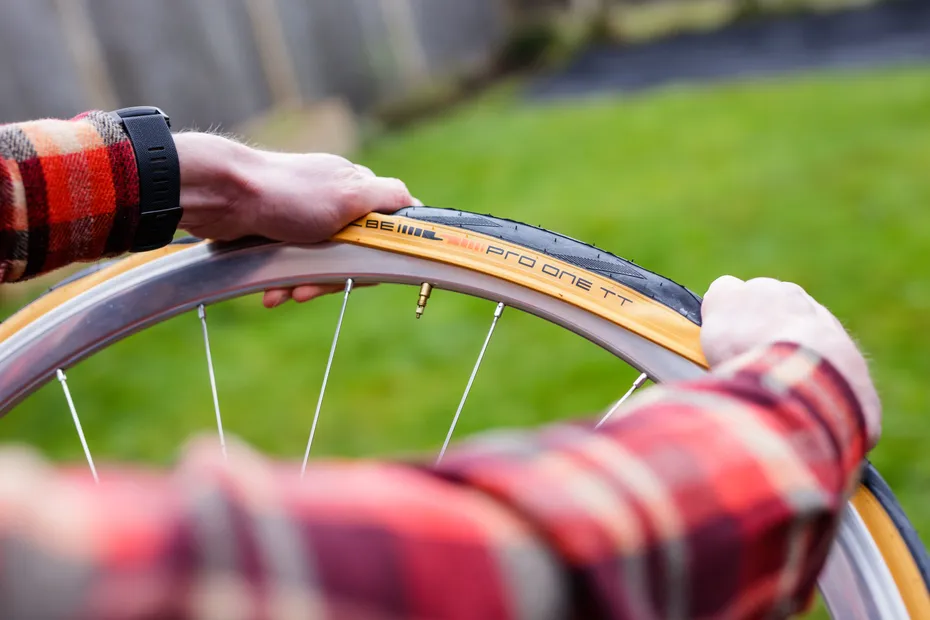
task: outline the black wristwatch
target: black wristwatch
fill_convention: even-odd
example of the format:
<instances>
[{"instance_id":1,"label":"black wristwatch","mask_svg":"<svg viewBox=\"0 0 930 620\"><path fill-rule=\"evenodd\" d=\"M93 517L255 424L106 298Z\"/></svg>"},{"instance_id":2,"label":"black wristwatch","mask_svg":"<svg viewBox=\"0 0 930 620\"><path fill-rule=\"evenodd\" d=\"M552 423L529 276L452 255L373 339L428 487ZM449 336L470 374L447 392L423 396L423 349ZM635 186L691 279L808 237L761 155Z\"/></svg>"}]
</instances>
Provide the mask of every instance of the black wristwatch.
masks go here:
<instances>
[{"instance_id":1,"label":"black wristwatch","mask_svg":"<svg viewBox=\"0 0 930 620\"><path fill-rule=\"evenodd\" d=\"M178 155L170 129L170 119L158 107L138 106L118 110L113 113L124 126L134 149L138 172L140 194L139 199L140 208L138 225L131 248L131 252L141 252L163 247L172 241L182 215L180 203L180 172Z\"/></svg>"}]
</instances>

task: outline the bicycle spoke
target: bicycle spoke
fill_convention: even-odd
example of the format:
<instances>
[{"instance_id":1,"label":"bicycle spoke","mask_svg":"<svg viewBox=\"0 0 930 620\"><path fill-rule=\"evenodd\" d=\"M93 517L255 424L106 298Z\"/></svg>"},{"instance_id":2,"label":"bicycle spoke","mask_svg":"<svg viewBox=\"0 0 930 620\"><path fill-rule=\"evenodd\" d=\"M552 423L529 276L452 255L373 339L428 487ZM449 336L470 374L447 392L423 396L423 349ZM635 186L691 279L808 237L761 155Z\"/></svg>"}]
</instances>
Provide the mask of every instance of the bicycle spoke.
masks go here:
<instances>
[{"instance_id":1,"label":"bicycle spoke","mask_svg":"<svg viewBox=\"0 0 930 620\"><path fill-rule=\"evenodd\" d=\"M629 389L611 408L596 425L595 429L599 428L609 420L609 419L630 396L644 384L648 377L644 372L635 380Z\"/></svg>"},{"instance_id":2,"label":"bicycle spoke","mask_svg":"<svg viewBox=\"0 0 930 620\"><path fill-rule=\"evenodd\" d=\"M322 384L312 423L310 434L303 461L301 471L301 478L305 475L310 453L316 430L323 400L343 321L349 296L352 290L354 282L350 277L346 282L343 301L338 319L334 336L325 370Z\"/></svg>"},{"instance_id":3,"label":"bicycle spoke","mask_svg":"<svg viewBox=\"0 0 930 620\"><path fill-rule=\"evenodd\" d=\"M499 303L495 311L491 325L467 384L463 395L457 409L441 450L437 458L436 462L437 466L442 460L450 442L473 383L482 362L492 335L505 307L504 303Z\"/></svg>"},{"instance_id":4,"label":"bicycle spoke","mask_svg":"<svg viewBox=\"0 0 930 620\"><path fill-rule=\"evenodd\" d=\"M66 399L81 443L90 469L95 482L99 484L99 479L88 444L87 445L86 439L67 384L67 379L65 373L59 368L56 373L63 390Z\"/></svg>"},{"instance_id":5,"label":"bicycle spoke","mask_svg":"<svg viewBox=\"0 0 930 620\"><path fill-rule=\"evenodd\" d=\"M219 402L211 351L204 304L198 305L198 316L202 326L202 330L207 362L216 420L219 437L222 453L225 460L227 457L227 452Z\"/></svg>"}]
</instances>

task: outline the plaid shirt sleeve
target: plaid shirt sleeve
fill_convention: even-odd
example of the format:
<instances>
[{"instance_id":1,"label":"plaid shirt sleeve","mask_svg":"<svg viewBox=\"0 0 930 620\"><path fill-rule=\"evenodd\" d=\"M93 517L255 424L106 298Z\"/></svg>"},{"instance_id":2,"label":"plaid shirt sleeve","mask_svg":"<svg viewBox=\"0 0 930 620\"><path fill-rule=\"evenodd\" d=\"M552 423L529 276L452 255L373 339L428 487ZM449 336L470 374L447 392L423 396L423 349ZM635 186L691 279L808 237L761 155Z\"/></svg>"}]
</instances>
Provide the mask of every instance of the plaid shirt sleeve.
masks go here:
<instances>
[{"instance_id":1,"label":"plaid shirt sleeve","mask_svg":"<svg viewBox=\"0 0 930 620\"><path fill-rule=\"evenodd\" d=\"M76 261L90 261L127 251L132 241L138 217L139 185L134 152L121 124L104 112L89 112L69 121L51 119L0 126L0 282L10 282L29 278Z\"/></svg>"},{"instance_id":2,"label":"plaid shirt sleeve","mask_svg":"<svg viewBox=\"0 0 930 620\"><path fill-rule=\"evenodd\" d=\"M599 431L580 423L482 436L454 449L438 468L399 463L335 462L316 464L301 481L295 463L275 464L236 444L225 463L214 440L194 444L172 475L104 469L99 487L82 471L55 471L25 452L0 452L0 610L12 618L176 619L369 618L733 618L784 617L798 610L810 595L829 548L841 508L854 486L866 443L861 412L847 384L830 365L810 351L782 343L753 353L699 381L650 389Z\"/></svg>"}]
</instances>

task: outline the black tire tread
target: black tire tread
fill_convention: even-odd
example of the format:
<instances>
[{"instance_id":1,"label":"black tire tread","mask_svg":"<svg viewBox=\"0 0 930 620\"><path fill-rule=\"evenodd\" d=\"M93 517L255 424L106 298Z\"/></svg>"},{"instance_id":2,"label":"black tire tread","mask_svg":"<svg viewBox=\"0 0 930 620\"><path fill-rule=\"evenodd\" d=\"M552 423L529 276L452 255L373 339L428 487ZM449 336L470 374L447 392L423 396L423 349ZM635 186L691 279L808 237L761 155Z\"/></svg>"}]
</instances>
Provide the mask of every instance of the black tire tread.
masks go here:
<instances>
[{"instance_id":1,"label":"black tire tread","mask_svg":"<svg viewBox=\"0 0 930 620\"><path fill-rule=\"evenodd\" d=\"M701 298L682 285L604 250L564 235L509 219L457 210L431 207L408 207L397 212L396 215L420 221L448 226L479 233L528 248L613 280L658 302L681 314L696 324L701 325ZM115 260L99 262L73 274L50 288L42 296L70 283L97 272L113 264ZM175 240L172 244L186 244L201 241L193 236Z\"/></svg>"},{"instance_id":2,"label":"black tire tread","mask_svg":"<svg viewBox=\"0 0 930 620\"><path fill-rule=\"evenodd\" d=\"M904 511L887 483L872 464L868 461L864 471L862 481L865 487L871 492L895 526L905 543L918 568L926 588L930 591L930 557L916 530L907 517Z\"/></svg>"},{"instance_id":3,"label":"black tire tread","mask_svg":"<svg viewBox=\"0 0 930 620\"><path fill-rule=\"evenodd\" d=\"M630 261L594 246L554 232L508 219L456 210L430 207L408 207L395 214L420 221L448 226L483 234L539 252L610 279L638 292L678 312L696 324L701 325L701 298L683 286L641 267Z\"/></svg>"}]
</instances>

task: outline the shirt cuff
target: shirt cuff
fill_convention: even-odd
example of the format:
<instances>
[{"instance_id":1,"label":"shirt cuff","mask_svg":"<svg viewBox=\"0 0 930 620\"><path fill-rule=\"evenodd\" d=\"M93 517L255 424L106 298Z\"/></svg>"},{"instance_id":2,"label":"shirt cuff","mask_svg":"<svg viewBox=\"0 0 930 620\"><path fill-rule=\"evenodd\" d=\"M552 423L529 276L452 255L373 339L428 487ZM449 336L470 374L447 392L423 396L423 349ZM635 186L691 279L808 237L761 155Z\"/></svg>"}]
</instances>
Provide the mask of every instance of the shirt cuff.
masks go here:
<instances>
[{"instance_id":1,"label":"shirt cuff","mask_svg":"<svg viewBox=\"0 0 930 620\"><path fill-rule=\"evenodd\" d=\"M802 408L806 414L812 416L829 437L843 471L848 475L859 468L867 450L867 433L863 409L848 381L829 360L814 350L792 342L781 342L755 349L715 369L711 375L727 382L732 390L753 403L765 406L775 399L783 399ZM857 481L856 477L847 476L851 486L849 492Z\"/></svg>"}]
</instances>

